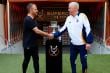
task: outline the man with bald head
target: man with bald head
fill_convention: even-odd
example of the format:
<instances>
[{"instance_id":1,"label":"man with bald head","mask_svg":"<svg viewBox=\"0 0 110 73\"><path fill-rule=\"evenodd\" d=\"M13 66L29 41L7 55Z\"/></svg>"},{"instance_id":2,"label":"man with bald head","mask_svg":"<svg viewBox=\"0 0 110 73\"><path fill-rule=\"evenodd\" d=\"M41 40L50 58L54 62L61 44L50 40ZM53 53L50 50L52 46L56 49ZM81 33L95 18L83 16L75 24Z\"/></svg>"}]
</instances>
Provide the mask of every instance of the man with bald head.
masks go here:
<instances>
[{"instance_id":1,"label":"man with bald head","mask_svg":"<svg viewBox=\"0 0 110 73\"><path fill-rule=\"evenodd\" d=\"M91 33L91 30L89 21L86 15L87 14L81 13L79 13L79 3L75 2L70 2L68 7L69 15L66 19L64 26L57 32L52 35L56 38L60 36L63 32L67 30L70 38L71 39L70 50L70 59L72 71L72 73L76 73L76 60L78 53L80 54L80 58L82 66L82 73L87 73L87 50L89 50L91 46L91 44L93 41L93 37Z\"/></svg>"},{"instance_id":2,"label":"man with bald head","mask_svg":"<svg viewBox=\"0 0 110 73\"><path fill-rule=\"evenodd\" d=\"M38 38L37 37L38 35L45 36L51 38L52 38L52 35L42 31L43 30L38 29L38 24L35 20L35 18L38 14L38 10L36 5L32 3L29 3L27 6L27 11L28 11L27 15L24 19L24 25L23 29L24 27L23 36L23 41L24 55L24 60L22 65L23 73L26 73L27 68L31 57L32 56L34 67L35 73L39 73L39 62L38 51L38 47L37 44L38 46L37 42L38 44L37 40Z\"/></svg>"}]
</instances>

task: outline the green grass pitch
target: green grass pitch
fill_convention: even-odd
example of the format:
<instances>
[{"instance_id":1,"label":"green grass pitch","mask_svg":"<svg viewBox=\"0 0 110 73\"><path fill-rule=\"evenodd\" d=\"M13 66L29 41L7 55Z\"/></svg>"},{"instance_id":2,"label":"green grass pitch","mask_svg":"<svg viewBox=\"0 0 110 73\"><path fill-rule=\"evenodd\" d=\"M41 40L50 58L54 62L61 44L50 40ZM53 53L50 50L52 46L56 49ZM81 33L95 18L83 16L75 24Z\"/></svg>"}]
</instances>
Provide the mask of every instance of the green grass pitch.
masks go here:
<instances>
[{"instance_id":1,"label":"green grass pitch","mask_svg":"<svg viewBox=\"0 0 110 73\"><path fill-rule=\"evenodd\" d=\"M0 73L22 73L22 69L21 67L23 59L23 55L14 55L4 54L0 54ZM88 73L110 73L110 55L95 55L89 54L88 57ZM71 73L71 68L70 64L69 53L64 53L63 56L63 73ZM46 73L45 66L46 65L45 62L45 55L44 53L40 53L39 56L40 69L40 73ZM77 73L81 73L81 65L80 60L78 55L77 62ZM29 64L28 68L27 73L34 73L32 59L31 62Z\"/></svg>"}]
</instances>

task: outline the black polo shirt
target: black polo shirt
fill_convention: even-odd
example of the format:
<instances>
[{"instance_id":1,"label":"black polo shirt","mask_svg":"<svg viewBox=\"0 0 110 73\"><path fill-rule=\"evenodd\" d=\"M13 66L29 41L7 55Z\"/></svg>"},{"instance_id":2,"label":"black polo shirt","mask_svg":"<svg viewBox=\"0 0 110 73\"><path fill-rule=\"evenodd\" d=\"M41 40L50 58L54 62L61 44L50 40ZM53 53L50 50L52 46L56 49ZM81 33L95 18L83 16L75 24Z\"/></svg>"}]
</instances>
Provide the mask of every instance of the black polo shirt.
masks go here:
<instances>
[{"instance_id":1,"label":"black polo shirt","mask_svg":"<svg viewBox=\"0 0 110 73\"><path fill-rule=\"evenodd\" d=\"M34 47L32 46L37 46L37 34L32 30L33 28L38 26L37 22L29 16L26 16L24 19L23 33L23 47L25 48Z\"/></svg>"}]
</instances>

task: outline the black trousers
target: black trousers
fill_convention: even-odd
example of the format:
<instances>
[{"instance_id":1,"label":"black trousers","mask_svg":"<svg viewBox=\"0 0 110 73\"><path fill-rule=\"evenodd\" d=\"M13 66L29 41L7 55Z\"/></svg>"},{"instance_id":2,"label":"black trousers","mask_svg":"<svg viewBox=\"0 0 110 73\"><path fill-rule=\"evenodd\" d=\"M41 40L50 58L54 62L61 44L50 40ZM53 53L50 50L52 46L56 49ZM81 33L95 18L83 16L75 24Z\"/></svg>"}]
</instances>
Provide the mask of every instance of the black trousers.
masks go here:
<instances>
[{"instance_id":1,"label":"black trousers","mask_svg":"<svg viewBox=\"0 0 110 73\"><path fill-rule=\"evenodd\" d=\"M86 73L87 69L87 50L85 49L85 45L78 45L80 46L74 45L71 43L70 46L70 60L72 69L72 73L76 73L76 61L78 53L80 54L80 59L82 66L82 73Z\"/></svg>"},{"instance_id":2,"label":"black trousers","mask_svg":"<svg viewBox=\"0 0 110 73\"><path fill-rule=\"evenodd\" d=\"M26 73L27 69L31 56L32 56L34 69L35 71L35 73L39 73L39 60L38 51L38 47L33 47L29 48L24 48L24 60L22 66L23 73Z\"/></svg>"}]
</instances>

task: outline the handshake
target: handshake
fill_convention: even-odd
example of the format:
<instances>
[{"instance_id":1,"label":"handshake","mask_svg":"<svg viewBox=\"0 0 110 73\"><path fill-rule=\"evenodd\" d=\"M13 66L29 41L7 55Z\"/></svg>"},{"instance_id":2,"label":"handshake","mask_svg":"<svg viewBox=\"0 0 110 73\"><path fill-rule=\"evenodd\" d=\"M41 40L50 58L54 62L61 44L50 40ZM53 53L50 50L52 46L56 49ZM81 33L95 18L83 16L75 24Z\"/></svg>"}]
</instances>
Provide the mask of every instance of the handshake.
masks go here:
<instances>
[{"instance_id":1,"label":"handshake","mask_svg":"<svg viewBox=\"0 0 110 73\"><path fill-rule=\"evenodd\" d=\"M47 37L50 39L53 39L54 38L54 34L50 33L50 35L49 33Z\"/></svg>"}]
</instances>

